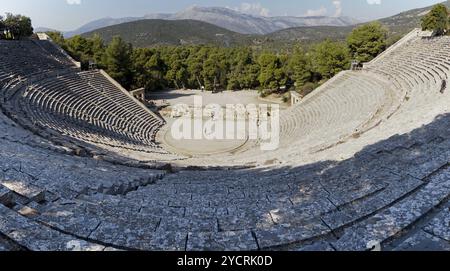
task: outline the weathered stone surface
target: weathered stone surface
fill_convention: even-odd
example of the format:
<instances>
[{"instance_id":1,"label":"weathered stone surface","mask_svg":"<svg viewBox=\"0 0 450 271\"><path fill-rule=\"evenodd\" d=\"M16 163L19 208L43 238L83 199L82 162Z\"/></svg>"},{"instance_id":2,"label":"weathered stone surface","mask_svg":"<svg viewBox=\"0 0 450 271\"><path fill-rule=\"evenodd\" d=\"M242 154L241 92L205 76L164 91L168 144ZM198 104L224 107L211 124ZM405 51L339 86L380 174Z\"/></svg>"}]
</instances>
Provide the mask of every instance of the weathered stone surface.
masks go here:
<instances>
[{"instance_id":1,"label":"weathered stone surface","mask_svg":"<svg viewBox=\"0 0 450 271\"><path fill-rule=\"evenodd\" d=\"M22 206L18 211L19 214L25 217L32 218L33 218L39 215L39 212L36 210L27 206Z\"/></svg>"},{"instance_id":2,"label":"weathered stone surface","mask_svg":"<svg viewBox=\"0 0 450 271\"><path fill-rule=\"evenodd\" d=\"M369 242L376 242L383 243L388 239L397 235L405 228L413 223L425 215L436 206L449 197L450 193L450 170L446 170L441 173L433 177L431 181L422 189L415 194L403 200L399 203L379 213L348 229L344 235L339 240L332 245L340 250L362 250L366 249Z\"/></svg>"},{"instance_id":3,"label":"weathered stone surface","mask_svg":"<svg viewBox=\"0 0 450 271\"><path fill-rule=\"evenodd\" d=\"M255 230L256 237L259 245L263 249L286 245L298 242L305 241L310 239L319 237L326 234L330 233L330 229L319 220L312 220L314 221L309 221L300 226L295 226L283 225L275 226L267 230Z\"/></svg>"},{"instance_id":4,"label":"weathered stone surface","mask_svg":"<svg viewBox=\"0 0 450 271\"><path fill-rule=\"evenodd\" d=\"M170 232L175 232L180 231L187 232L191 231L196 232L201 232L218 231L217 219L188 219L184 218L166 217L167 218L162 218L161 222L158 228L159 231Z\"/></svg>"},{"instance_id":5,"label":"weathered stone surface","mask_svg":"<svg viewBox=\"0 0 450 271\"><path fill-rule=\"evenodd\" d=\"M257 250L258 248L257 244L255 239L250 231L229 231L231 232L207 233L197 232L193 233L189 233L187 244L187 250L190 251L244 251Z\"/></svg>"},{"instance_id":6,"label":"weathered stone surface","mask_svg":"<svg viewBox=\"0 0 450 271\"><path fill-rule=\"evenodd\" d=\"M130 227L126 222L122 221L121 223L115 222L102 222L100 225L89 237L95 240L101 240L106 243L109 244L126 249L157 251L159 250L180 251L185 249L185 246L187 233L179 232L160 232L162 231L155 232L153 227L148 227L144 224L140 226Z\"/></svg>"},{"instance_id":7,"label":"weathered stone surface","mask_svg":"<svg viewBox=\"0 0 450 271\"><path fill-rule=\"evenodd\" d=\"M322 218L325 223L333 229L337 229L350 223L357 221L357 220L376 212L381 209L394 203L400 198L422 185L422 182L412 177L398 177L394 180L392 180L391 184L385 189L382 192L360 200L352 204L341 207L337 210L332 211L323 215Z\"/></svg>"},{"instance_id":8,"label":"weathered stone surface","mask_svg":"<svg viewBox=\"0 0 450 271\"><path fill-rule=\"evenodd\" d=\"M77 209L72 207L68 208L55 207L46 211L40 215L35 219L50 226L54 227L62 231L72 233L72 234L86 238L100 225L101 218L94 217ZM82 208L79 205L78 208Z\"/></svg>"},{"instance_id":9,"label":"weathered stone surface","mask_svg":"<svg viewBox=\"0 0 450 271\"><path fill-rule=\"evenodd\" d=\"M0 206L0 231L15 242L22 246L35 251L81 251L104 250L103 246L96 244L87 242L59 232L43 226L27 219L1 205Z\"/></svg>"},{"instance_id":10,"label":"weathered stone surface","mask_svg":"<svg viewBox=\"0 0 450 271\"><path fill-rule=\"evenodd\" d=\"M425 231L442 239L446 240L450 243L450 207L447 207L437 215L424 229Z\"/></svg>"},{"instance_id":11,"label":"weathered stone surface","mask_svg":"<svg viewBox=\"0 0 450 271\"><path fill-rule=\"evenodd\" d=\"M313 244L304 246L298 249L293 250L295 251L299 251L314 252L319 251L317 252L323 251L330 252L335 251L331 245L327 242L321 241Z\"/></svg>"},{"instance_id":12,"label":"weathered stone surface","mask_svg":"<svg viewBox=\"0 0 450 271\"><path fill-rule=\"evenodd\" d=\"M419 231L419 232L415 234L411 237L406 240L393 250L400 251L450 251L450 242L446 241L435 236L429 234L423 231Z\"/></svg>"},{"instance_id":13,"label":"weathered stone surface","mask_svg":"<svg viewBox=\"0 0 450 271\"><path fill-rule=\"evenodd\" d=\"M8 249L7 249L5 245L4 247L4 245L0 243L0 252L4 251L8 251Z\"/></svg>"},{"instance_id":14,"label":"weathered stone surface","mask_svg":"<svg viewBox=\"0 0 450 271\"><path fill-rule=\"evenodd\" d=\"M0 204L6 205L10 205L12 201L12 194L11 190L8 189L0 184Z\"/></svg>"}]
</instances>

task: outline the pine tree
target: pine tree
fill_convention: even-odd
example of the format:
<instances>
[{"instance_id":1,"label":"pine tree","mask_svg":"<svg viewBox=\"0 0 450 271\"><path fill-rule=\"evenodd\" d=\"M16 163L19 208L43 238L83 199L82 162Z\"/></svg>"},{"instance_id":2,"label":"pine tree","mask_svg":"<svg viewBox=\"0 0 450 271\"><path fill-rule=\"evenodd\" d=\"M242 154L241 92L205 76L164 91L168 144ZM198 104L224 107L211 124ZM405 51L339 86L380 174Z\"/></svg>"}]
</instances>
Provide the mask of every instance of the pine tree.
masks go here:
<instances>
[{"instance_id":1,"label":"pine tree","mask_svg":"<svg viewBox=\"0 0 450 271\"><path fill-rule=\"evenodd\" d=\"M329 39L314 46L312 50L312 60L314 71L318 73L322 78L327 79L332 77L341 71L349 68L350 62L350 54L348 48L345 44L338 42L334 42Z\"/></svg>"},{"instance_id":2,"label":"pine tree","mask_svg":"<svg viewBox=\"0 0 450 271\"><path fill-rule=\"evenodd\" d=\"M3 20L3 18L4 17L0 16L0 39L4 39L5 24Z\"/></svg>"},{"instance_id":3,"label":"pine tree","mask_svg":"<svg viewBox=\"0 0 450 271\"><path fill-rule=\"evenodd\" d=\"M296 48L292 54L288 62L287 72L290 79L294 82L297 88L301 88L303 85L312 80L312 76L310 59L308 57L301 48Z\"/></svg>"},{"instance_id":4,"label":"pine tree","mask_svg":"<svg viewBox=\"0 0 450 271\"><path fill-rule=\"evenodd\" d=\"M446 6L442 4L439 4L434 6L430 12L422 18L422 30L428 30L436 32L437 35L443 35L448 30L449 26L449 14L448 10Z\"/></svg>"},{"instance_id":5,"label":"pine tree","mask_svg":"<svg viewBox=\"0 0 450 271\"><path fill-rule=\"evenodd\" d=\"M259 58L258 62L260 67L260 73L258 78L261 86L265 89L270 90L280 90L282 86L286 85L286 78L285 73L282 66L282 63L279 57L271 53L263 53Z\"/></svg>"},{"instance_id":6,"label":"pine tree","mask_svg":"<svg viewBox=\"0 0 450 271\"><path fill-rule=\"evenodd\" d=\"M20 15L14 15L10 13L6 13L6 17L3 21L4 28L8 31L8 34L6 38L16 39L20 39L26 37L28 37L32 35L34 30L33 29L31 19L28 17Z\"/></svg>"},{"instance_id":7,"label":"pine tree","mask_svg":"<svg viewBox=\"0 0 450 271\"><path fill-rule=\"evenodd\" d=\"M104 58L102 62L106 70L109 74L126 88L131 86L132 79L131 64L132 64L131 59L132 48L131 44L124 42L119 36L115 36L112 40L108 47L106 48Z\"/></svg>"},{"instance_id":8,"label":"pine tree","mask_svg":"<svg viewBox=\"0 0 450 271\"><path fill-rule=\"evenodd\" d=\"M347 43L353 58L361 62L367 62L371 60L386 49L387 31L379 22L374 22L355 28L347 38Z\"/></svg>"}]
</instances>

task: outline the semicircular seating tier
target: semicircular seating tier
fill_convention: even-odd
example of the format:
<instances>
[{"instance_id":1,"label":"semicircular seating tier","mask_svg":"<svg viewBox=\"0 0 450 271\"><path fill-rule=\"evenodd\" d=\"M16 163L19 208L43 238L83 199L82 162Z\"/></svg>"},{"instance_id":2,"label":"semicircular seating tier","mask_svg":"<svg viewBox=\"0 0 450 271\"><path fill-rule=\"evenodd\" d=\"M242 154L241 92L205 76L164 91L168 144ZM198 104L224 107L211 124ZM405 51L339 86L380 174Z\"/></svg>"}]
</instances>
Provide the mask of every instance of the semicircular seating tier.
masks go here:
<instances>
[{"instance_id":1,"label":"semicircular seating tier","mask_svg":"<svg viewBox=\"0 0 450 271\"><path fill-rule=\"evenodd\" d=\"M17 120L25 125L39 127L45 132L52 134L87 142L145 152L165 153L155 142L155 134L164 122L161 118L152 112L135 99L125 90L105 73L100 70L84 72L77 71L71 59L65 55L49 41L2 41L0 52L2 56L0 63L1 67L0 80L4 86L1 94L3 98L3 107L11 114L15 115Z\"/></svg>"},{"instance_id":2,"label":"semicircular seating tier","mask_svg":"<svg viewBox=\"0 0 450 271\"><path fill-rule=\"evenodd\" d=\"M369 250L379 245L386 250L407 250L416 249L449 250L450 192L450 92L448 88L441 91L442 82L450 73L450 37L420 38L416 30L359 71L343 72L281 115L281 145L279 150L267 153L259 150L256 145L232 156L214 157L185 161L195 166L220 164L228 166L197 170L187 167L179 171L149 169L145 167L70 155L62 151L64 147L33 132L33 123L52 131L85 141L96 140L114 144L153 147L152 129L138 123L146 123L144 116L129 120L126 111L137 107L121 108L129 102L127 94L111 101L102 95L110 91L107 76L98 71L74 72L72 63L65 64L48 57L48 53L28 59L23 50L42 50L33 43L11 43L9 49L17 47L18 53L0 60L3 81L1 105L7 116L0 111L0 249L61 250L325 250ZM258 161L265 166L234 169L227 165ZM29 63L22 69L16 67L13 57L20 63ZM276 158L280 163L265 164Z\"/></svg>"},{"instance_id":3,"label":"semicircular seating tier","mask_svg":"<svg viewBox=\"0 0 450 271\"><path fill-rule=\"evenodd\" d=\"M365 146L398 134L408 132L432 121L437 115L449 112L450 97L448 89L441 93L443 80L447 81L450 74L450 37L445 36L426 39L410 34L393 50L389 50L371 63L367 63L362 71L345 71L338 74L305 98L298 104L281 113L280 124L280 147L277 151L265 152L260 151L257 144L251 148L245 149L240 153L234 154L228 159L222 157L214 162L221 165L225 159L228 163L241 164L251 163L262 164L269 161L291 164L310 162L316 159L350 157ZM208 159L207 163L212 163L213 159ZM416 30L411 34L420 32Z\"/></svg>"}]
</instances>

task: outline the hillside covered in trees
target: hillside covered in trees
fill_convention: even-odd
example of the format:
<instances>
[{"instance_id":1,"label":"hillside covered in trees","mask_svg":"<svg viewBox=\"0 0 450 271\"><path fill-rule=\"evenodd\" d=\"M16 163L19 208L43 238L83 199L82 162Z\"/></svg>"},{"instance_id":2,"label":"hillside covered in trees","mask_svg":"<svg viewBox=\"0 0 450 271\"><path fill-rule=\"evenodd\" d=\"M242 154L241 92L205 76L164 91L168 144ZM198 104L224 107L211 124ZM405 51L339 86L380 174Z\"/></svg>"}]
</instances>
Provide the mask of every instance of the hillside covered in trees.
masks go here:
<instances>
[{"instance_id":1,"label":"hillside covered in trees","mask_svg":"<svg viewBox=\"0 0 450 271\"><path fill-rule=\"evenodd\" d=\"M142 20L125 23L99 29L81 35L84 37L91 37L98 34L104 41L109 43L115 36L119 36L136 47L149 47L161 45L187 45L210 44L227 47L232 46L248 44L250 41L250 35L241 34L204 22L193 20L178 20L174 21L168 20L149 19L147 20Z\"/></svg>"},{"instance_id":2,"label":"hillside covered in trees","mask_svg":"<svg viewBox=\"0 0 450 271\"><path fill-rule=\"evenodd\" d=\"M186 24L180 24L176 21L164 20L141 20L130 23L125 23L97 29L88 33L84 33L82 37L91 37L96 34L100 35L106 42L110 41L114 35L119 35L127 42L131 43L136 47L152 47L162 45L189 45L212 44L219 46L251 46L255 49L269 49L279 50L288 49L301 43L306 46L322 41L327 38L336 41L345 41L355 26L308 26L288 28L262 35L245 35L230 31L220 27L197 21L185 20ZM424 17L433 7L425 7L407 11L385 18L377 20L388 29L388 44L393 44L401 37L413 29L421 26L421 22ZM450 8L450 1L445 1L442 5ZM201 32L196 30L201 28ZM363 25L360 24L355 27Z\"/></svg>"},{"instance_id":3,"label":"hillside covered in trees","mask_svg":"<svg viewBox=\"0 0 450 271\"><path fill-rule=\"evenodd\" d=\"M328 39L308 47L297 46L288 50L278 52L262 50L256 50L249 46L240 46L228 47L208 45L161 46L150 48L136 48L119 36L113 36L108 44L98 34L88 38L77 36L65 40L60 33L49 33L53 40L66 50L86 68L93 62L105 70L128 89L132 89L144 87L147 91L151 91L170 88L184 88L199 89L204 86L208 91L254 89L258 89L263 96L274 92L283 93L289 90L296 90L301 94L305 95L319 85L339 72L349 68L351 59L355 58L365 61L370 60L386 48L386 40L387 30L376 22L356 28L349 36L347 41L337 42Z\"/></svg>"}]
</instances>

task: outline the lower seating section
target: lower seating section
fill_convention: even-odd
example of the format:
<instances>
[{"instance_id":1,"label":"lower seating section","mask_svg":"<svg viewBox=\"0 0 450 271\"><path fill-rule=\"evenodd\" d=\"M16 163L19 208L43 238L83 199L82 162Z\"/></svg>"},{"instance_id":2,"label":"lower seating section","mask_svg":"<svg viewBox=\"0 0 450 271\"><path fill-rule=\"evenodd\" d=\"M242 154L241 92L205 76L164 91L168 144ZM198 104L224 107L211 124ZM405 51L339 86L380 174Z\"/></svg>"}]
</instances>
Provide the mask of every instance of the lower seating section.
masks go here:
<instances>
[{"instance_id":1,"label":"lower seating section","mask_svg":"<svg viewBox=\"0 0 450 271\"><path fill-rule=\"evenodd\" d=\"M404 135L380 142L359 153L355 158L340 162L329 161L300 167L236 170L183 171L176 173L128 168L86 158L54 154L22 144L2 141L0 145L0 211L2 219L0 231L17 250L22 246L35 250L103 250L107 249L136 250L257 250L261 249L302 250L370 250L372 240L380 243L385 250L434 249L448 250L450 209L450 120L448 114L438 118L431 124Z\"/></svg>"}]
</instances>

